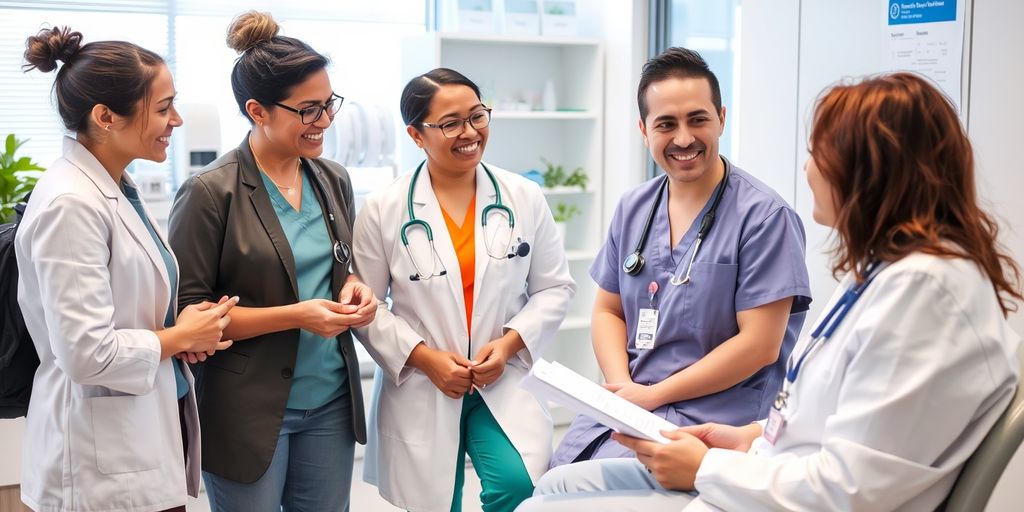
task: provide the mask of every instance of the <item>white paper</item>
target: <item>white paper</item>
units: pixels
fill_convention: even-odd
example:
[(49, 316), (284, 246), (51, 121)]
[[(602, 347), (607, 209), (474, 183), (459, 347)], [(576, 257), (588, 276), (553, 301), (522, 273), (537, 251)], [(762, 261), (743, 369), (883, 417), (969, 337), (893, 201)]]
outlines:
[(531, 372), (520, 383), (521, 387), (531, 392), (540, 399), (555, 402), (579, 413), (588, 416), (618, 432), (638, 438), (667, 444), (669, 440), (660, 434), (660, 431), (676, 430), (677, 426), (626, 400), (556, 362), (548, 362), (542, 358), (534, 362)]
[(883, 59), (884, 69), (891, 71), (911, 71), (930, 78), (951, 98), (960, 112), (962, 102), (961, 91), (963, 64), (964, 22), (964, 1), (952, 0), (882, 0), (885, 10), (883, 21), (884, 28)]

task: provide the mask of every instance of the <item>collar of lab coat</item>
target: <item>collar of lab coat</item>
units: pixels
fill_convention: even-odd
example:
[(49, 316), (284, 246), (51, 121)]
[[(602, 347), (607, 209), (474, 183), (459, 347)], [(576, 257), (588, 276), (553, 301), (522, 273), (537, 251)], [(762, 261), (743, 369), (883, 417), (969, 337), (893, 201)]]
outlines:
[[(428, 164), (424, 163), (413, 192), (414, 211), (417, 217), (429, 223), (434, 235), (434, 241), (438, 256), (448, 271), (446, 276), (459, 311), (465, 311), (462, 279), (458, 260), (442, 214), (441, 208), (432, 188)], [(487, 254), (480, 216), (484, 207), (493, 203), (496, 197), (495, 189), (481, 162), (476, 169), (476, 196), (474, 218), (475, 261), (474, 278), (474, 303), (476, 303), (481, 291), (484, 278), (491, 259)], [(495, 173), (494, 167), (489, 165), (490, 172)], [(503, 196), (504, 202), (509, 200)], [(497, 181), (498, 175), (494, 174)]]
[[(63, 157), (81, 170), (97, 187), (103, 195), (109, 199), (119, 199), (122, 195), (118, 186), (104, 167), (91, 152), (75, 139), (66, 135), (63, 140)], [(135, 184), (128, 173), (124, 172), (121, 177), (134, 188)]]
[[(63, 142), (63, 157), (82, 171), (95, 185), (104, 197), (115, 200), (117, 215), (139, 245), (141, 245), (160, 275), (165, 287), (169, 290), (170, 284), (168, 272), (159, 248), (136, 210), (104, 167), (92, 153), (74, 138), (66, 135)], [(122, 178), (128, 187), (138, 188), (129, 173), (123, 171)], [(158, 225), (143, 203), (143, 211), (154, 228)], [(159, 229), (154, 229), (164, 246), (170, 248)], [(162, 314), (156, 318), (163, 318)]]
[[(436, 197), (432, 189), (430, 176), (428, 167), (428, 163), (424, 162), (415, 190), (413, 192), (413, 203), (418, 206), (422, 206), (432, 202), (437, 203)], [(494, 188), (484, 169), (484, 163), (482, 162), (476, 167), (477, 209), (482, 209), (481, 204), (491, 204), (496, 196)], [(493, 166), (487, 166), (493, 173)], [(481, 198), (487, 199), (482, 203)], [(497, 181), (497, 174), (495, 178)]]

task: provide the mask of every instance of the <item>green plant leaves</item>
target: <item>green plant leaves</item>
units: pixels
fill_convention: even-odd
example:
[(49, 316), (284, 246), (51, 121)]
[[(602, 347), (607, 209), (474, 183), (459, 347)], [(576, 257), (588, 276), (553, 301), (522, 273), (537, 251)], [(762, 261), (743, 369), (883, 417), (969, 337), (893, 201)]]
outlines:
[(27, 141), (19, 141), (14, 134), (10, 134), (5, 138), (4, 150), (0, 155), (0, 222), (10, 222), (14, 220), (14, 206), (23, 201), (25, 197), (34, 187), (43, 168), (32, 161), (30, 157), (16, 157), (15, 152)]
[(552, 211), (553, 218), (555, 222), (566, 222), (582, 212), (580, 210), (576, 205), (563, 203), (556, 203), (553, 213)]
[(580, 166), (568, 174), (562, 165), (553, 163), (543, 158), (540, 158), (547, 168), (543, 173), (544, 186), (548, 188), (552, 188), (560, 186), (579, 187), (581, 190), (585, 190), (589, 177)]

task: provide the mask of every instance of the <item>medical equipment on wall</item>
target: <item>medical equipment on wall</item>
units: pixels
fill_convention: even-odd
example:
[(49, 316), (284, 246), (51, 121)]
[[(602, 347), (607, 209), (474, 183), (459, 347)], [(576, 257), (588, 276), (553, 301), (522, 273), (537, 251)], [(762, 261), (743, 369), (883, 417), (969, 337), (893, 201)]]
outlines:
[[(436, 250), (431, 226), (424, 220), (416, 218), (413, 205), (413, 196), (417, 180), (426, 161), (422, 161), (417, 167), (412, 176), (408, 190), (407, 204), (409, 220), (400, 227), (400, 238), (407, 254), (415, 269), (415, 273), (409, 276), (411, 281), (424, 281), (436, 277), (447, 275), (447, 271)], [(515, 224), (515, 219), (513, 211), (503, 203), (498, 182), (486, 164), (481, 163), (495, 191), (495, 201), (483, 208), (481, 215), (482, 232), (485, 240), (484, 245), (490, 258), (500, 260), (527, 256), (530, 251), (530, 245), (519, 237), (513, 246), (512, 235)], [(430, 254), (432, 259), (430, 274), (425, 274), (411, 253), (408, 235), (408, 230), (418, 226), (424, 230), (430, 249)], [(509, 231), (507, 239), (502, 251), (497, 255), (493, 254), (491, 248), (492, 237), (488, 237), (488, 217), (493, 212), (503, 214), (506, 218)], [(436, 271), (438, 262), (441, 266), (440, 272)]]
[(339, 163), (350, 169), (359, 168), (389, 168), (393, 177), (398, 171), (395, 159), (396, 135), (393, 113), (386, 108), (378, 105), (364, 105), (354, 101), (346, 101), (336, 115), (333, 122), (324, 135), (324, 151), (322, 157)]
[[(685, 276), (681, 278), (675, 271), (670, 281), (672, 285), (677, 286), (690, 283), (692, 266), (703, 240), (710, 231), (713, 225), (719, 204), (724, 194), (730, 172), (729, 164), (725, 162), (725, 168), (722, 179), (716, 188), (713, 200), (710, 208), (702, 217), (694, 247), (686, 269)], [(650, 232), (655, 214), (660, 204), (661, 198), (665, 191), (668, 181), (667, 174), (663, 179), (645, 223), (641, 237), (634, 251), (625, 258), (621, 268), (630, 276), (638, 276), (646, 263), (642, 254), (645, 244)]]
[(188, 121), (176, 129), (175, 138), (178, 142), (176, 156), (178, 163), (175, 167), (185, 171), (174, 176), (175, 188), (220, 156), (221, 144), (221, 135), (218, 108), (214, 105), (210, 104), (182, 104), (176, 107), (182, 118)]

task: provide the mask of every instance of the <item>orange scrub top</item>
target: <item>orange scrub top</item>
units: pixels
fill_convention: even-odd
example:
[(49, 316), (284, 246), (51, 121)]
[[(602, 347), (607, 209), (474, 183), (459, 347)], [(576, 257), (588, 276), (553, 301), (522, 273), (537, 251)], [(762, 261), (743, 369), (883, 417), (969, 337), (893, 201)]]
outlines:
[(460, 228), (442, 207), (442, 213), (458, 259), (463, 287), (467, 332), (471, 334), (471, 330), (475, 276), (475, 196), (467, 208), (466, 215)]

